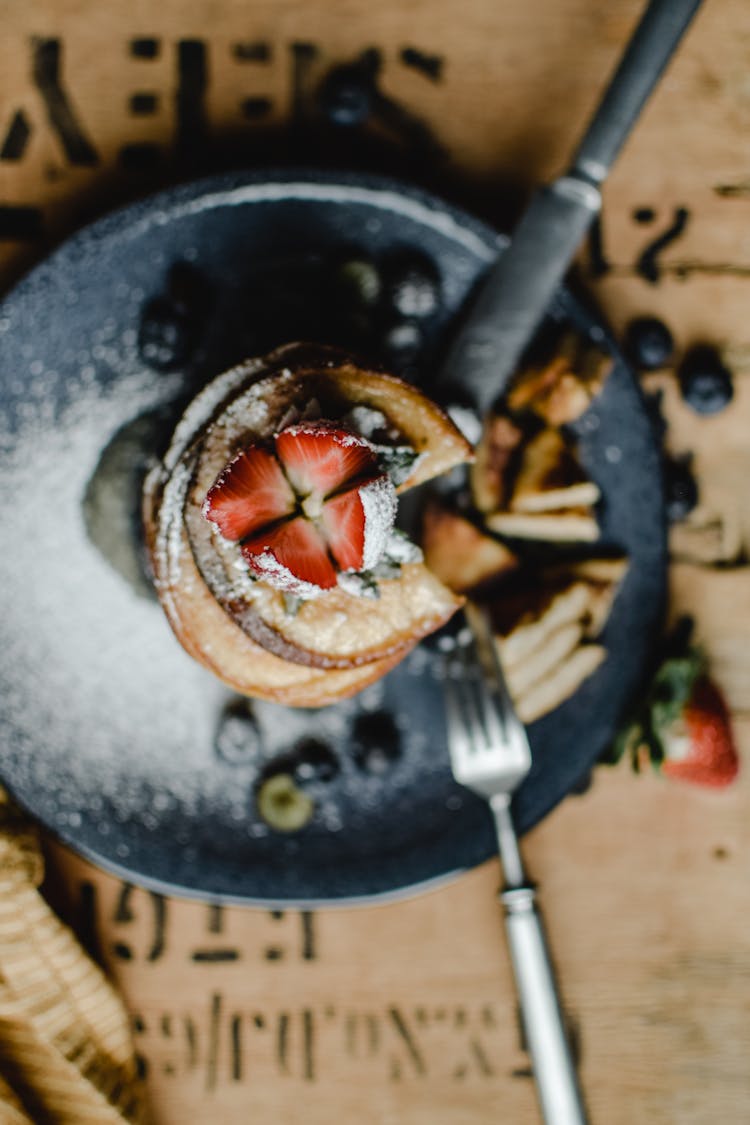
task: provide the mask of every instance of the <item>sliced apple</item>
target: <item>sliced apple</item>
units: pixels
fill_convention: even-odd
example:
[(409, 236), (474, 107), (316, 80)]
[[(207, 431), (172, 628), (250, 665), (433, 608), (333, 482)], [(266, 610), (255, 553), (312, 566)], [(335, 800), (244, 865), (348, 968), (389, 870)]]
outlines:
[(570, 332), (560, 341), (553, 357), (543, 363), (524, 368), (514, 376), (506, 398), (508, 409), (515, 414), (525, 411), (535, 414), (550, 426), (559, 426), (571, 423), (580, 418), (600, 392), (614, 364), (612, 356), (576, 332)]
[(446, 585), (457, 593), (467, 593), (490, 582), (495, 582), (516, 569), (519, 564), (518, 556), (499, 540), (485, 533), (469, 520), (433, 498), (425, 507), (422, 523), (421, 544), (424, 551), (426, 566)]
[(596, 503), (600, 497), (600, 490), (585, 474), (578, 460), (564, 440), (560, 431), (553, 428), (546, 428), (539, 432), (525, 446), (508, 505), (512, 511), (529, 513), (553, 511), (587, 507)]

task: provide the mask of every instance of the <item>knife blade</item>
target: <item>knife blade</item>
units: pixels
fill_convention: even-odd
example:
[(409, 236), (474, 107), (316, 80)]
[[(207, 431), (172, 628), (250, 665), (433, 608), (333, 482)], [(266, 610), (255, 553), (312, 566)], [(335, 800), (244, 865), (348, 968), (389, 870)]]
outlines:
[(601, 205), (601, 186), (639, 115), (696, 12), (702, 0), (651, 0), (632, 36), (575, 155), (569, 171), (551, 183), (537, 190), (512, 236), (510, 243), (486, 273), (441, 367), (436, 386), (442, 398), (449, 399), (451, 390), (459, 388), (482, 414), (488, 410), (502, 392), (551, 303), (576, 252)]

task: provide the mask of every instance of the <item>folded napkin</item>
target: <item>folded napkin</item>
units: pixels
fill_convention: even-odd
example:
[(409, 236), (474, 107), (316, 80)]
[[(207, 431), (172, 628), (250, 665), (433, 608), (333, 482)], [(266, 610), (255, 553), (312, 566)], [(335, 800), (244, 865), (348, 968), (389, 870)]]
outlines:
[(45, 870), (37, 833), (0, 787), (0, 1120), (6, 1125), (122, 1125), (129, 1122), (144, 1125), (147, 1120), (143, 1092), (138, 1081), (128, 1016), (120, 998), (97, 965), (89, 958), (69, 928), (62, 924), (38, 892)]

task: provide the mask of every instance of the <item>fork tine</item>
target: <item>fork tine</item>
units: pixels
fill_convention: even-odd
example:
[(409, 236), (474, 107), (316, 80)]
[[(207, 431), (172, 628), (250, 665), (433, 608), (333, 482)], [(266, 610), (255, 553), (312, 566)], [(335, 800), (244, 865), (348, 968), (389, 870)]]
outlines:
[(454, 770), (458, 779), (467, 783), (492, 753), (501, 753), (505, 744), (501, 723), (480, 666), (473, 638), (467, 638), (466, 644), (458, 645), (446, 662), (447, 678), (445, 682), (446, 721), (449, 747)]
[(444, 686), (448, 740), (452, 759), (456, 762), (467, 762), (476, 751), (476, 725), (472, 714), (474, 707), (466, 674), (467, 670), (463, 655), (458, 649), (451, 654), (451, 658), (447, 663), (447, 675)]
[(492, 685), (486, 681), (474, 635), (456, 651), (456, 667), (460, 674), (454, 685), (454, 691), (461, 700), (465, 721), (472, 733), (472, 739), (475, 750), (480, 751), (503, 740), (503, 733), (497, 712), (492, 705), (490, 693)]
[(457, 780), (487, 797), (501, 792), (512, 793), (526, 774), (531, 763), (531, 754), (525, 731), (517, 718), (503, 681), (494, 637), (488, 620), (471, 613), (469, 627), (459, 632), (455, 645), (446, 657), (444, 688), (447, 736), (453, 771)]
[(471, 751), (471, 745), (468, 733), (468, 723), (463, 720), (461, 705), (455, 683), (449, 675), (446, 679), (444, 685), (444, 694), (448, 740), (451, 757), (454, 763), (467, 757)]
[(489, 679), (486, 673), (481, 671), (483, 682), (479, 686), (479, 695), (482, 711), (482, 718), (487, 739), (489, 745), (504, 745), (508, 741), (502, 697), (498, 690), (497, 684)]
[(489, 707), (496, 725), (498, 721), (502, 726), (502, 731), (498, 736), (506, 743), (515, 742), (521, 745), (528, 745), (526, 730), (518, 717), (508, 689), (497, 647), (487, 614), (477, 606), (469, 605), (466, 610), (481, 666), (485, 673), (485, 683), (496, 706)]

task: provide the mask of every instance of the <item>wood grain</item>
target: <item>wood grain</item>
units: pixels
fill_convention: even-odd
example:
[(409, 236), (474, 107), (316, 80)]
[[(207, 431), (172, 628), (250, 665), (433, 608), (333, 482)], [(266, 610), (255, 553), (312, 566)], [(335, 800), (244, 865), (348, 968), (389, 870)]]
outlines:
[[(463, 202), (500, 226), (512, 222), (533, 184), (562, 169), (642, 6), (635, 0), (508, 0), (501, 5), (482, 0), (429, 0), (373, 6), (358, 0), (197, 0), (98, 6), (90, 0), (4, 0), (0, 59), (0, 284), (7, 285), (82, 222), (169, 182), (226, 167), (307, 161), (399, 171)], [(164, 899), (118, 881), (50, 843), (50, 895), (119, 982), (128, 1001), (157, 1123), (356, 1120), (364, 1125), (482, 1125), (539, 1121), (494, 894), (500, 874), (493, 862), (419, 899), (356, 910), (270, 913)], [(622, 769), (598, 771), (591, 791), (565, 803), (527, 838), (529, 865), (537, 877), (580, 1056), (592, 1121), (604, 1125), (744, 1124), (750, 1099), (747, 981), (750, 972), (747, 769), (729, 792), (714, 795)], [(681, 401), (673, 370), (647, 377), (646, 390), (662, 389), (671, 451), (693, 451), (702, 500), (737, 521), (750, 547), (748, 496), (750, 403), (750, 180), (747, 164), (749, 10), (744, 0), (705, 4), (606, 185), (599, 252), (581, 249), (579, 275), (618, 334), (633, 316), (652, 312), (668, 321), (676, 341), (675, 364), (696, 341), (716, 344), (735, 373), (735, 401), (721, 416), (700, 419)], [(723, 570), (682, 564), (671, 569), (672, 612), (691, 612), (735, 713), (740, 747), (750, 753), (750, 584), (746, 565)], [(359, 133), (334, 131), (320, 119), (318, 92), (334, 66), (358, 61), (372, 48), (386, 113)], [(644, 276), (643, 255), (672, 225), (679, 208), (687, 211), (683, 232), (654, 257), (657, 281)], [(76, 128), (59, 125), (60, 90)]]
[[(500, 877), (497, 863), (489, 863), (440, 890), (395, 905), (315, 912), (313, 958), (306, 960), (302, 920), (294, 910), (277, 919), (261, 911), (233, 908), (222, 912), (221, 933), (209, 932), (217, 913), (203, 904), (169, 901), (163, 948), (154, 956), (154, 906), (146, 891), (131, 891), (128, 922), (117, 909), (122, 892), (115, 881), (65, 853), (54, 852), (71, 903), (79, 899), (81, 879), (97, 888), (97, 932), (101, 953), (132, 1008), (137, 1046), (145, 1059), (157, 1122), (269, 1119), (292, 1125), (301, 1113), (314, 1125), (336, 1116), (370, 1125), (404, 1121), (478, 1124), (537, 1122), (495, 891)], [(714, 794), (618, 769), (601, 768), (589, 793), (565, 803), (526, 839), (529, 867), (538, 883), (580, 1059), (593, 1122), (703, 1125), (712, 1114), (724, 1123), (743, 1123), (750, 1093), (746, 980), (750, 965), (746, 920), (750, 909), (748, 775), (726, 793)], [(195, 961), (196, 953), (233, 949), (235, 961)], [(750, 721), (737, 722), (742, 748), (750, 753)]]
[[(636, 0), (617, 0), (601, 8), (586, 0), (538, 0), (492, 5), (483, 0), (466, 0), (457, 25), (452, 0), (420, 0), (408, 8), (386, 3), (374, 11), (360, 0), (256, 2), (250, 16), (238, 2), (168, 0), (156, 8), (141, 3), (118, 8), (71, 0), (40, 0), (32, 7), (6, 0), (0, 54), (0, 137), (5, 137), (20, 110), (31, 133), (21, 158), (0, 159), (0, 204), (43, 207), (41, 241), (0, 240), (0, 268), (9, 280), (85, 219), (175, 178), (218, 167), (262, 164), (270, 155), (284, 163), (325, 159), (340, 165), (363, 158), (363, 147), (347, 135), (321, 129), (316, 93), (331, 67), (358, 60), (371, 47), (380, 53), (379, 88), (411, 118), (427, 126), (434, 147), (427, 156), (408, 131), (376, 120), (367, 133), (366, 160), (377, 165), (385, 160), (412, 176), (458, 195), (501, 224), (510, 222), (532, 185), (561, 171), (641, 9)], [(702, 8), (604, 189), (603, 240), (610, 272), (597, 286), (607, 312), (619, 327), (621, 302), (637, 310), (667, 301), (670, 320), (680, 341), (700, 330), (743, 349), (744, 367), (748, 362), (747, 321), (741, 314), (750, 284), (749, 197), (743, 127), (748, 108), (746, 65), (750, 18), (742, 0), (727, 0)], [(59, 42), (59, 78), (81, 132), (94, 151), (95, 164), (73, 163), (51, 123), (45, 100), (29, 76), (39, 41)], [(179, 94), (185, 83), (185, 45), (196, 44), (205, 74), (200, 120), (187, 155), (180, 144)], [(656, 289), (634, 271), (641, 252), (670, 226), (677, 206), (690, 212), (685, 232), (658, 257), (670, 285)], [(437, 60), (438, 80), (404, 61), (404, 51)], [(155, 96), (154, 112), (144, 117), (132, 112), (132, 96), (142, 90)], [(153, 40), (153, 58), (134, 57), (130, 44), (136, 38)], [(242, 108), (251, 98), (268, 101), (261, 117), (246, 118)], [(125, 158), (135, 145), (146, 161), (134, 168)], [(647, 207), (654, 215), (646, 226), (635, 221), (634, 214)], [(315, 144), (304, 139), (315, 126)]]

